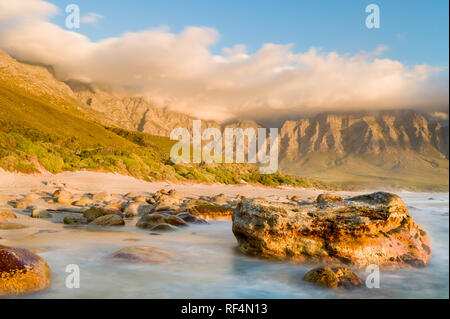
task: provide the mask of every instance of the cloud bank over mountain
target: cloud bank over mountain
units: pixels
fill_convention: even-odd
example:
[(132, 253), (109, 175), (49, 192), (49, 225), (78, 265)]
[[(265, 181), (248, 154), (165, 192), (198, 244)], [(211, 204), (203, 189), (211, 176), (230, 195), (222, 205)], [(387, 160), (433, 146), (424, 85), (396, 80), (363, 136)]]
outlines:
[(409, 108), (423, 109), (429, 111), (441, 111), (448, 108), (448, 72), (447, 67), (424, 65), (407, 66), (398, 61), (380, 57), (386, 48), (381, 46), (373, 53), (363, 52), (355, 55), (326, 52), (313, 48), (305, 52), (295, 52), (292, 44), (264, 44), (256, 53), (249, 53), (243, 44), (223, 50), (220, 55), (212, 53), (211, 46), (219, 42), (219, 31), (204, 27), (188, 27), (178, 35), (165, 28), (160, 28), (129, 33), (95, 42), (78, 33), (64, 29), (50, 21), (51, 17), (61, 11), (53, 5), (41, 0), (26, 0), (16, 1), (0, 0), (0, 48), (20, 60), (53, 66), (57, 79), (65, 81), (74, 79), (95, 84), (116, 90), (122, 90), (145, 96), (156, 104), (207, 119), (225, 120), (235, 118), (249, 118), (263, 120), (282, 115), (286, 117), (316, 111)]

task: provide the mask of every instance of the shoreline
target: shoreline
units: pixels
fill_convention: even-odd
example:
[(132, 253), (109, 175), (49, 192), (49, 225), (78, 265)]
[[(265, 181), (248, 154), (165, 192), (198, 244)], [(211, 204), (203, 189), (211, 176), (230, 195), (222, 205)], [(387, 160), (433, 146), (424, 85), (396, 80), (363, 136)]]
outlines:
[[(197, 287), (198, 297), (204, 297), (203, 290), (208, 289), (208, 294), (219, 298), (228, 297), (226, 288), (231, 280), (239, 286), (238, 293), (261, 297), (267, 296), (293, 298), (301, 296), (311, 298), (319, 297), (324, 294), (328, 297), (360, 297), (359, 290), (340, 292), (336, 290), (325, 290), (300, 280), (320, 264), (300, 260), (272, 263), (271, 259), (240, 252), (237, 247), (244, 236), (236, 237), (233, 222), (213, 217), (206, 225), (190, 221), (188, 227), (181, 227), (169, 232), (154, 230), (152, 223), (162, 223), (155, 219), (145, 219), (143, 224), (139, 209), (134, 217), (121, 217), (123, 224), (101, 224), (88, 220), (81, 224), (65, 223), (66, 217), (75, 220), (89, 217), (84, 215), (78, 205), (59, 202), (55, 190), (64, 188), (70, 195), (70, 201), (92, 196), (92, 202), (83, 206), (117, 207), (113, 203), (139, 202), (146, 207), (152, 197), (162, 207), (170, 206), (175, 211), (180, 204), (177, 200), (195, 203), (198, 199), (219, 205), (221, 199), (236, 201), (236, 195), (265, 199), (281, 207), (288, 207), (290, 202), (315, 202), (317, 195), (325, 192), (320, 190), (285, 187), (270, 188), (266, 186), (148, 182), (113, 173), (83, 172), (65, 173), (56, 175), (42, 174), (29, 175), (0, 172), (0, 205), (15, 213), (16, 218), (3, 224), (26, 226), (0, 230), (0, 241), (2, 245), (19, 249), (26, 249), (40, 257), (48, 264), (52, 274), (51, 288), (32, 295), (28, 298), (73, 297), (72, 291), (66, 289), (64, 269), (69, 265), (78, 264), (82, 272), (83, 289), (77, 292), (80, 298), (122, 298), (124, 289), (131, 289), (131, 297), (140, 297), (149, 293), (154, 297), (168, 296), (182, 298), (192, 297), (192, 287)], [(445, 265), (445, 252), (448, 248), (448, 243), (443, 236), (448, 234), (448, 210), (441, 205), (448, 203), (448, 195), (404, 194), (413, 217), (431, 237), (433, 250), (432, 262), (425, 268), (383, 269), (383, 290), (364, 290), (364, 298), (386, 297), (393, 288), (397, 290), (395, 297), (405, 297), (417, 287), (425, 287), (430, 274), (438, 273), (440, 278), (448, 278), (448, 271)], [(137, 264), (124, 265), (111, 263), (108, 256), (126, 249), (138, 252), (140, 246), (158, 250), (176, 259), (151, 265)], [(177, 190), (173, 195), (158, 198), (151, 194), (161, 188)], [(115, 284), (118, 290), (109, 290), (110, 282), (104, 273), (117, 274)], [(251, 273), (252, 283), (241, 280), (249, 274), (242, 273), (240, 269), (255, 269), (259, 270)], [(288, 278), (269, 276), (275, 271), (299, 279), (294, 283)], [(31, 218), (33, 211), (51, 213), (46, 217)], [(256, 224), (250, 221), (238, 229), (254, 230)], [(366, 275), (355, 265), (349, 269), (362, 278)], [(184, 273), (185, 287), (178, 285), (176, 277)], [(358, 194), (358, 192), (333, 192), (343, 197)], [(283, 287), (281, 295), (271, 289), (274, 284)], [(441, 297), (443, 293), (440, 289), (432, 291), (431, 297)], [(14, 203), (27, 204), (12, 209), (8, 206)], [(284, 235), (284, 228), (275, 228), (271, 230)], [(166, 223), (167, 214), (163, 212), (158, 214)], [(280, 237), (288, 248), (289, 237)], [(416, 282), (411, 282), (410, 277), (417, 277)], [(144, 204), (138, 197), (147, 198)], [(104, 199), (92, 195), (106, 195)], [(201, 218), (208, 219), (208, 216), (197, 215)], [(213, 291), (216, 284), (220, 291)], [(210, 277), (215, 278), (211, 285)], [(217, 196), (221, 192), (225, 197)]]
[(311, 188), (304, 188), (289, 186), (279, 186), (273, 187), (264, 185), (252, 184), (228, 184), (197, 182), (175, 181), (161, 181), (149, 182), (129, 176), (116, 173), (111, 173), (87, 171), (64, 172), (58, 174), (54, 174), (47, 172), (31, 174), (8, 172), (0, 169), (0, 194), (7, 195), (7, 194), (28, 193), (34, 189), (38, 189), (42, 190), (62, 187), (66, 187), (74, 191), (95, 192), (99, 192), (104, 191), (112, 193), (131, 192), (146, 192), (153, 193), (160, 189), (174, 189), (178, 192), (186, 196), (206, 196), (216, 195), (222, 193), (228, 196), (245, 195), (245, 196), (270, 198), (284, 196), (291, 196), (314, 197), (321, 193), (326, 193), (346, 195), (360, 194), (365, 192), (386, 191), (400, 193), (423, 194), (446, 194), (449, 192), (416, 192), (405, 190), (397, 190), (374, 188), (348, 191), (342, 190), (326, 190)]
[[(228, 196), (244, 195), (254, 197), (292, 196), (297, 195), (310, 197), (319, 195), (326, 190), (314, 189), (298, 188), (290, 186), (282, 186), (272, 187), (263, 185), (247, 184), (242, 184), (198, 183), (180, 181), (176, 182), (170, 181), (165, 181), (149, 182), (132, 177), (115, 173), (108, 173), (85, 171), (67, 172), (56, 174), (35, 174), (13, 173), (2, 171), (0, 174), (0, 193), (7, 194), (28, 193), (34, 189), (44, 190), (64, 187), (73, 191), (121, 193), (126, 192), (144, 192), (153, 193), (161, 189), (174, 189), (181, 194), (185, 196), (204, 196), (216, 195), (222, 193)], [(331, 193), (348, 194), (354, 194), (355, 192), (345, 191), (325, 191)]]

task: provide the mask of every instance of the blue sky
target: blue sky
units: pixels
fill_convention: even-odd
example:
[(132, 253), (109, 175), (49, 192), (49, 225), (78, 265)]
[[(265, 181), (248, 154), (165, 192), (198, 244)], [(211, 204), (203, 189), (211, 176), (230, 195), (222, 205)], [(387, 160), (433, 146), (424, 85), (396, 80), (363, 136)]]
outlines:
[[(326, 51), (334, 51), (353, 54), (363, 50), (372, 51), (382, 44), (390, 48), (383, 55), (408, 65), (425, 64), (448, 66), (449, 33), (448, 18), (449, 5), (447, 0), (416, 1), (372, 1), (344, 0), (302, 1), (294, 0), (262, 1), (250, 0), (246, 1), (230, 0), (225, 1), (197, 0), (186, 1), (176, 0), (140, 0), (118, 1), (96, 0), (61, 1), (53, 0), (51, 2), (60, 7), (62, 14), (67, 4), (74, 3), (79, 5), (82, 15), (92, 12), (104, 16), (95, 24), (84, 24), (78, 31), (95, 41), (106, 37), (117, 36), (130, 31), (138, 31), (163, 26), (169, 27), (172, 32), (178, 32), (189, 26), (203, 26), (215, 28), (220, 34), (220, 41), (211, 49), (216, 52), (225, 47), (231, 47), (237, 44), (245, 44), (250, 52), (256, 52), (264, 43), (295, 44), (293, 51), (302, 53), (312, 47), (319, 47)], [(371, 3), (379, 4), (381, 14), (381, 29), (366, 29), (365, 24), (366, 13), (364, 8)], [(52, 20), (63, 27), (65, 15), (61, 14)]]
[[(394, 0), (384, 1), (331, 0), (313, 1), (199, 0), (195, 1), (153, 0), (108, 1), (104, 0), (51, 0), (59, 9), (59, 14), (55, 15), (55, 8), (44, 0), (0, 0), (0, 48), (19, 60), (52, 66), (59, 80), (77, 79), (99, 87), (145, 96), (155, 105), (164, 106), (205, 119), (227, 120), (235, 118), (270, 118), (274, 116), (295, 117), (301, 114), (332, 110), (392, 109), (411, 108), (435, 112), (448, 111), (448, 0), (435, 0), (431, 2)], [(81, 29), (66, 29), (66, 6), (73, 3), (80, 7), (82, 19)], [(379, 4), (381, 12), (381, 29), (368, 29), (365, 22), (368, 15), (364, 9), (371, 3)], [(73, 31), (83, 33), (83, 37)]]

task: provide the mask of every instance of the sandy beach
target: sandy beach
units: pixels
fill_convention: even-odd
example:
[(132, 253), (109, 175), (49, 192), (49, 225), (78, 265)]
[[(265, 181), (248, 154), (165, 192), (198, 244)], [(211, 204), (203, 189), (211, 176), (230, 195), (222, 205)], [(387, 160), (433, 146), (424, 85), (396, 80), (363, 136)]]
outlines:
[[(5, 195), (12, 195), (25, 194), (29, 193), (33, 190), (52, 191), (60, 187), (64, 187), (74, 193), (81, 192), (105, 192), (112, 193), (143, 192), (153, 193), (161, 189), (174, 189), (183, 196), (210, 196), (222, 193), (228, 197), (233, 197), (240, 195), (251, 197), (261, 197), (275, 200), (279, 197), (294, 196), (298, 196), (304, 199), (316, 196), (325, 191), (321, 190), (298, 188), (284, 186), (275, 188), (256, 185), (243, 184), (233, 185), (197, 183), (169, 182), (148, 182), (131, 177), (110, 173), (103, 173), (83, 171), (69, 172), (54, 175), (49, 173), (39, 174), (23, 174), (0, 171), (0, 194)], [(355, 194), (354, 192), (330, 192), (345, 195)]]

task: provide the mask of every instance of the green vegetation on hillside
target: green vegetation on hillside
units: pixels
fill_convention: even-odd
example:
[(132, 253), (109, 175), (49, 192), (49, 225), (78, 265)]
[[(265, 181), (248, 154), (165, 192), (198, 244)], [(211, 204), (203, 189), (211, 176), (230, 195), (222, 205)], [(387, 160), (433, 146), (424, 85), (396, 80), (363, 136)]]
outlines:
[(175, 165), (169, 159), (170, 149), (174, 142), (167, 138), (149, 135), (144, 133), (128, 131), (117, 128), (107, 128), (89, 119), (74, 105), (57, 105), (50, 103), (51, 99), (35, 97), (15, 86), (0, 82), (0, 167), (8, 171), (31, 173), (44, 169), (53, 173), (59, 173), (64, 171), (85, 170), (112, 172), (130, 175), (147, 180), (185, 180), (233, 184), (242, 182), (257, 183), (270, 186), (289, 185), (301, 187), (336, 188), (336, 186), (300, 177), (286, 175), (279, 173), (268, 175), (261, 175), (255, 166), (236, 164), (223, 164)]

